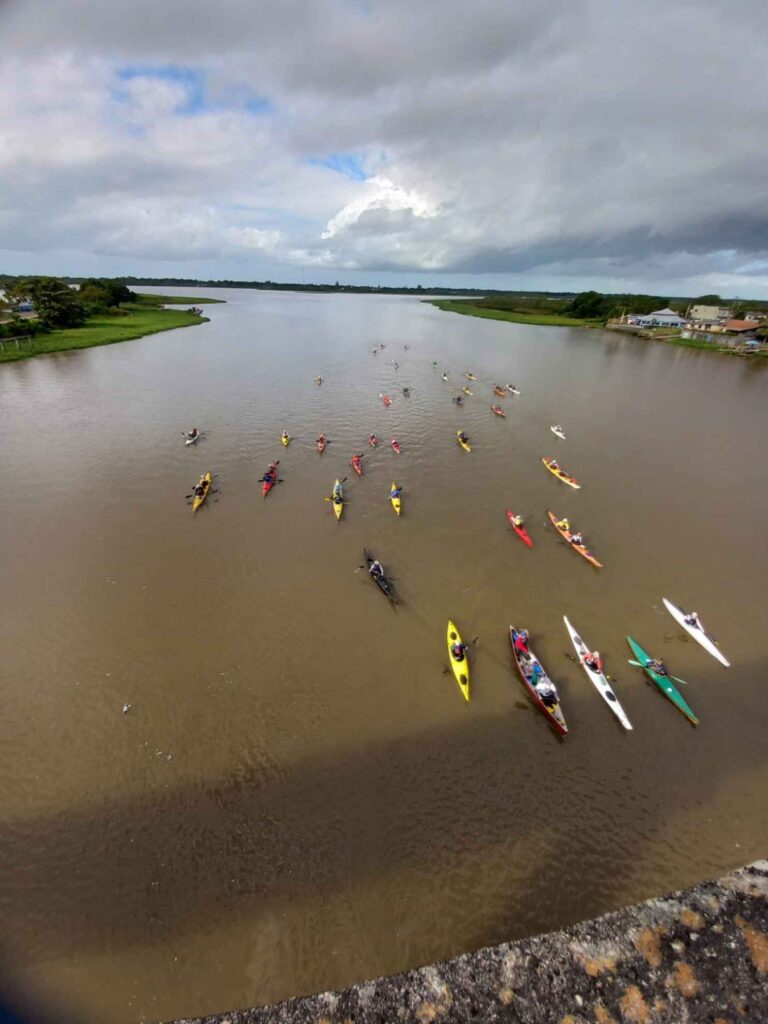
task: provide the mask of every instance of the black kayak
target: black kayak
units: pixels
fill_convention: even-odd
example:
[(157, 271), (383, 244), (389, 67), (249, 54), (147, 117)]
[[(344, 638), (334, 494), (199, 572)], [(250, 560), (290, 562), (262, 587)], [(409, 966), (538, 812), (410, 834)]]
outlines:
[(384, 575), (371, 575), (370, 568), (375, 560), (365, 548), (363, 550), (364, 558), (370, 577), (388, 599), (396, 604), (396, 599), (391, 581)]

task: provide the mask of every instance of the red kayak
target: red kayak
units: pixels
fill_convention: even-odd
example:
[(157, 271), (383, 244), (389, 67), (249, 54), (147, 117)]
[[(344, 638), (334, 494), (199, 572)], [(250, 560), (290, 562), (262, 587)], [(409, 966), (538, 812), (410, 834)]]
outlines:
[(379, 442), (375, 435), (371, 435), (369, 439), (369, 443), (374, 449), (378, 444)]
[(533, 547), (533, 542), (526, 530), (524, 525), (520, 526), (515, 525), (514, 520), (516, 514), (510, 510), (506, 512), (509, 522), (513, 529), (524, 543), (529, 547)]
[(316, 446), (319, 454), (322, 455), (327, 445), (327, 440), (323, 437), (316, 440)]
[(265, 498), (277, 482), (277, 467), (280, 463), (274, 463), (269, 466), (267, 473), (264, 474), (262, 490), (263, 496)]
[(490, 407), (493, 412), (498, 416), (505, 418), (506, 414), (503, 409), (497, 405), (491, 405)]
[(351, 464), (354, 470), (359, 476), (363, 476), (362, 461), (362, 456), (353, 456), (351, 459)]
[(394, 451), (398, 454), (400, 454), (401, 450), (400, 444), (394, 437), (391, 441), (391, 445)]
[(391, 398), (387, 395), (382, 395), (381, 397), (384, 405), (385, 407), (389, 407), (392, 403), (392, 402)]

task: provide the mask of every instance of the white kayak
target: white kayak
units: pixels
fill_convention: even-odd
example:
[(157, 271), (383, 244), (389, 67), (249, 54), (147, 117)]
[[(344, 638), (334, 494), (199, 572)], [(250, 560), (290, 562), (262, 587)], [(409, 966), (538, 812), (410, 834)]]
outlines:
[(715, 641), (707, 635), (699, 621), (699, 625), (692, 625), (685, 620), (686, 613), (672, 604), (669, 600), (663, 597), (663, 602), (669, 613), (682, 628), (687, 632), (710, 654), (726, 667), (730, 667), (730, 663), (720, 651)]
[(579, 659), (580, 664), (593, 684), (626, 730), (632, 730), (633, 727), (602, 671), (595, 671), (585, 664), (584, 658), (591, 653), (566, 616), (564, 616), (564, 622)]
[(199, 433), (193, 437), (186, 435), (185, 440), (185, 445), (189, 446), (197, 442), (200, 437), (200, 433)]
[(520, 390), (513, 386), (507, 383), (506, 388), (511, 394), (518, 396), (520, 395)]
[(564, 440), (567, 438), (561, 427), (556, 425), (552, 425), (550, 429), (556, 436)]

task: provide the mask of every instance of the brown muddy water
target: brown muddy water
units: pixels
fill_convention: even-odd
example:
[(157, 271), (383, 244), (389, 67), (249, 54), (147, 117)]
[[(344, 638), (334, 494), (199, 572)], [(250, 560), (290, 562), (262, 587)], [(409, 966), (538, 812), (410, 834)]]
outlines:
[[(412, 298), (231, 291), (207, 324), (100, 349), (44, 357), (0, 368), (2, 713), (0, 724), (3, 959), (12, 979), (99, 1024), (162, 1019), (257, 1004), (406, 968), (491, 943), (562, 926), (765, 856), (768, 837), (766, 586), (768, 367), (600, 332), (518, 326), (445, 314)], [(561, 693), (571, 732), (563, 743), (530, 705), (510, 664), (508, 624), (523, 624)], [(572, 659), (562, 614), (602, 653), (635, 731), (626, 734)], [(689, 682), (683, 693), (702, 720), (697, 730), (627, 662), (627, 632)], [(727, 671), (683, 634), (662, 607), (662, 596), (699, 613), (733, 663)], [(449, 616), (476, 645), (469, 705), (444, 670)], [(546, 522), (545, 509), (571, 516), (606, 567), (598, 572), (564, 546)], [(396, 577), (402, 604), (394, 612), (358, 567), (366, 544)], [(400, 457), (386, 445), (367, 457), (362, 480), (348, 466), (371, 430), (402, 443)], [(183, 496), (208, 468), (220, 493), (194, 517)], [(535, 545), (530, 551), (507, 529), (506, 507), (526, 513)], [(572, 492), (545, 471), (539, 457), (553, 454), (584, 486)], [(349, 502), (339, 525), (323, 498), (344, 474)], [(276, 457), (283, 481), (264, 501), (256, 477)], [(480, 377), (463, 410), (451, 404), (467, 369)], [(404, 485), (404, 516), (395, 518), (386, 496), (392, 479)], [(195, 423), (206, 431), (199, 445), (185, 449), (180, 432)], [(495, 399), (491, 382), (517, 383), (522, 396)], [(470, 455), (454, 443), (461, 426), (475, 442)], [(322, 429), (333, 442), (320, 458), (313, 440)], [(296, 438), (286, 451), (278, 441), (284, 427)], [(489, 411), (497, 400), (508, 412), (504, 421)], [(552, 423), (564, 425), (565, 443), (550, 433)]]

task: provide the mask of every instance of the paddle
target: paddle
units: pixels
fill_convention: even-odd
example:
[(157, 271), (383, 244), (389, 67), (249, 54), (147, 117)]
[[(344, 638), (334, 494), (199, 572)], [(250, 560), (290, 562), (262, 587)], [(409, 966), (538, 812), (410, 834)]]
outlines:
[[(689, 685), (687, 681), (673, 675), (669, 674), (667, 678), (671, 679), (684, 685)], [(634, 660), (628, 659), (628, 663), (633, 666), (643, 668), (641, 669), (646, 669), (646, 666)]]

